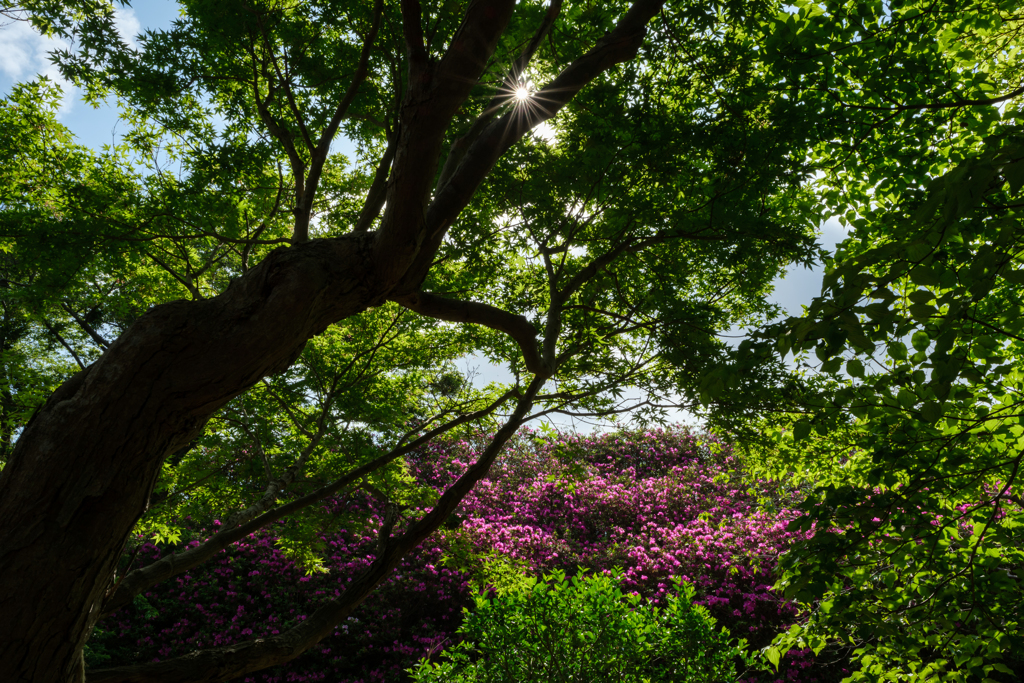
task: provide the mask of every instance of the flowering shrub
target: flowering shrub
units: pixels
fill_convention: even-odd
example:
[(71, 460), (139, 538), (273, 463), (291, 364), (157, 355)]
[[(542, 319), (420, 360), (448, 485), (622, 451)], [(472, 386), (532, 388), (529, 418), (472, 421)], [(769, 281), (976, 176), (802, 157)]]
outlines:
[[(377, 539), (371, 528), (380, 521), (372, 510), (370, 497), (357, 496), (345, 507), (362, 509), (370, 517), (363, 532), (336, 531), (325, 538), (327, 574), (308, 575), (284, 554), (272, 533), (250, 536), (205, 565), (170, 580), (137, 597), (133, 605), (102, 620), (87, 649), (87, 664), (97, 667), (160, 660), (203, 648), (274, 635), (303, 620), (323, 603), (340, 594), (349, 582), (372, 562)], [(423, 545), (416, 555), (408, 557), (384, 584), (326, 639), (289, 665), (265, 670), (242, 680), (278, 683), (297, 681), (344, 681), (355, 683), (402, 680), (409, 663), (434, 650), (462, 621), (461, 609), (469, 594), (467, 580), (459, 571), (439, 566), (442, 556), (438, 545)], [(162, 550), (147, 543), (139, 553), (144, 563), (160, 558)]]
[[(784, 527), (794, 515), (779, 500), (774, 510), (759, 508), (755, 491), (743, 482), (731, 449), (713, 438), (700, 439), (685, 432), (649, 432), (560, 438), (518, 457), (508, 457), (464, 500), (465, 515), (457, 534), (471, 542), (478, 556), (495, 551), (527, 565), (534, 573), (561, 569), (571, 573), (579, 566), (600, 571), (621, 566), (623, 586), (659, 603), (669, 589), (672, 576), (694, 583), (701, 601), (719, 621), (741, 637), (768, 642), (777, 628), (796, 617), (793, 606), (778, 599), (770, 590), (775, 559), (792, 536)], [(456, 457), (444, 463), (458, 474), (464, 463)]]
[[(408, 680), (403, 672), (424, 655), (436, 655), (457, 630), (476, 587), (521, 581), (524, 576), (560, 571), (573, 576), (580, 567), (599, 574), (619, 568), (622, 588), (665, 608), (674, 577), (694, 585), (697, 602), (733, 634), (760, 648), (796, 617), (796, 609), (773, 594), (771, 572), (777, 557), (794, 535), (785, 530), (793, 500), (776, 486), (747, 482), (729, 446), (710, 437), (674, 430), (541, 439), (528, 433), (512, 444), (439, 534), (427, 541), (330, 637), (288, 665), (254, 674), (244, 680), (265, 682), (322, 680), (361, 683)], [(326, 574), (305, 575), (276, 545), (273, 531), (250, 537), (206, 565), (149, 590), (128, 607), (102, 621), (89, 646), (89, 665), (101, 666), (168, 658), (199, 648), (274, 634), (301, 620), (340, 591), (373, 559), (381, 503), (357, 491), (351, 498), (331, 503), (343, 523), (344, 528), (323, 534)], [(476, 442), (468, 440), (430, 445), (408, 459), (409, 470), (420, 484), (442, 489), (476, 459)], [(790, 652), (780, 678), (809, 681), (810, 657)], [(162, 551), (149, 543), (140, 552), (143, 563), (156, 559)]]

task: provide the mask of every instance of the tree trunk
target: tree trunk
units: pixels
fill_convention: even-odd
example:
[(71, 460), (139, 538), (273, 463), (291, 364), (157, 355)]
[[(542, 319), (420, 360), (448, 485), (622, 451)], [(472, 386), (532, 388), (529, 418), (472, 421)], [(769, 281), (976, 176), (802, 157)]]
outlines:
[(284, 370), (295, 360), (307, 340), (330, 324), (381, 302), (390, 285), (376, 280), (369, 268), (372, 235), (360, 234), (279, 249), (216, 298), (194, 302), (174, 302), (152, 308), (93, 364), (60, 387), (27, 425), (0, 477), (0, 662), (0, 681), (7, 683), (80, 683), (84, 680), (82, 652), (126, 540), (145, 508), (166, 454), (186, 444), (197, 435), (213, 412), (264, 376)]

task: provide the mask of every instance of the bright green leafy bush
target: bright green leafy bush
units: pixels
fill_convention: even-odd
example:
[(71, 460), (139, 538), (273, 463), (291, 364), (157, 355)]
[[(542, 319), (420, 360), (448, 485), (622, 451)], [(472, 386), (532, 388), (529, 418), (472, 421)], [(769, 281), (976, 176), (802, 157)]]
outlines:
[(659, 608), (634, 593), (624, 593), (619, 572), (568, 578), (560, 570), (531, 583), (528, 588), (491, 598), (480, 595), (459, 630), (462, 640), (446, 652), (440, 664), (422, 663), (412, 671), (416, 683), (509, 683), (529, 680), (544, 683), (579, 681), (602, 683), (710, 682), (735, 679), (735, 659), (740, 656), (742, 644), (734, 644), (726, 629), (716, 630), (715, 621), (703, 606), (693, 605), (694, 589), (690, 584), (674, 580), (675, 590)]

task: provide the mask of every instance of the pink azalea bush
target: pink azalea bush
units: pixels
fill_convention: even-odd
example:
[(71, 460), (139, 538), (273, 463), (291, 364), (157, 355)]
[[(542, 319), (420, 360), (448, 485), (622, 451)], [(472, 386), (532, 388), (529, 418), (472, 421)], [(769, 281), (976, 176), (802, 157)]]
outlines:
[[(492, 578), (479, 572), (490, 563), (530, 574), (621, 571), (621, 588), (663, 606), (675, 577), (694, 584), (697, 601), (734, 635), (760, 648), (798, 616), (795, 607), (776, 596), (770, 588), (776, 558), (797, 535), (786, 530), (796, 495), (770, 483), (747, 481), (733, 449), (711, 436), (673, 430), (543, 438), (528, 433), (517, 440), (465, 501), (444, 530), (425, 543), (331, 636), (290, 664), (251, 675), (244, 680), (269, 683), (316, 680), (362, 683), (408, 680), (404, 669), (450, 645), (477, 585)], [(128, 607), (102, 621), (89, 646), (90, 665), (103, 666), (168, 658), (194, 650), (279, 633), (337, 595), (373, 559), (381, 503), (358, 491), (350, 498), (330, 503), (341, 520), (363, 519), (324, 535), (328, 573), (305, 576), (275, 545), (274, 531), (252, 536), (204, 566), (149, 590)], [(483, 440), (470, 439), (431, 445), (408, 459), (408, 466), (419, 483), (441, 490), (471, 464)], [(818, 680), (809, 653), (789, 653), (788, 663), (772, 680)], [(148, 543), (139, 552), (143, 563), (157, 559), (164, 550)]]

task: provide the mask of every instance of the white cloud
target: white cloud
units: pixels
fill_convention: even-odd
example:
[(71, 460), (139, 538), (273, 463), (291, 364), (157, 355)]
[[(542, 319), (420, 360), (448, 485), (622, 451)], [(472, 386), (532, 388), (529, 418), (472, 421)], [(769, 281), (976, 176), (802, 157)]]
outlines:
[(0, 28), (0, 34), (3, 38), (0, 42), (0, 70), (6, 77), (17, 78), (28, 69), (33, 59), (35, 52), (31, 43), (32, 32), (30, 27), (20, 21), (11, 23)]
[(27, 21), (13, 21), (0, 27), (0, 74), (11, 83), (28, 81), (42, 75), (57, 83), (62, 89), (64, 94), (58, 114), (62, 117), (70, 112), (73, 106), (77, 89), (62, 78), (57, 67), (50, 60), (49, 55), (53, 50), (67, 48), (67, 42), (57, 38), (45, 37), (38, 33)]
[(141, 25), (133, 9), (129, 7), (117, 7), (115, 10), (115, 26), (122, 40), (133, 49), (138, 49), (137, 37), (141, 32)]
[(55, 69), (48, 59), (48, 52), (66, 45), (62, 40), (42, 37), (27, 21), (13, 21), (0, 28), (0, 72), (12, 79), (22, 80), (36, 74), (47, 74), (46, 70)]
[[(50, 54), (55, 50), (69, 48), (67, 40), (43, 36), (26, 21), (12, 21), (0, 26), (0, 77), (4, 77), (3, 89), (8, 90), (13, 83), (33, 80), (38, 76), (42, 75), (57, 83), (63, 91), (63, 97), (57, 116), (63, 120), (72, 110), (77, 99), (78, 89), (62, 78), (58, 69), (50, 60)], [(136, 38), (141, 31), (141, 24), (132, 8), (115, 8), (115, 26), (122, 39), (132, 48), (139, 48)]]

